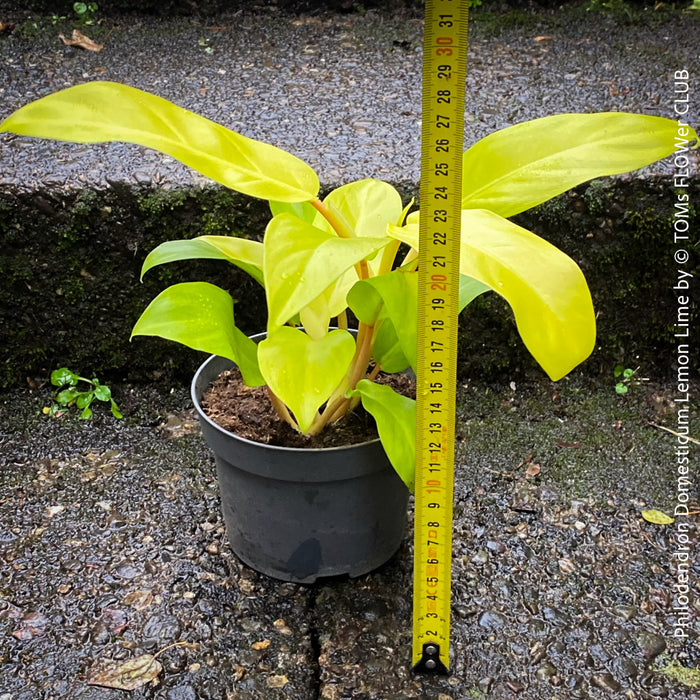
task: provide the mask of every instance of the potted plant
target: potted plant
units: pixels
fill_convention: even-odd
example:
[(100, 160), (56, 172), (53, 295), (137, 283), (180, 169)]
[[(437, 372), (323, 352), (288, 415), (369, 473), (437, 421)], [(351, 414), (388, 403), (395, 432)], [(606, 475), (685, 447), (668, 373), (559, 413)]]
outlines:
[[(215, 451), (229, 538), (239, 556), (255, 568), (279, 578), (307, 582), (324, 575), (364, 573), (387, 560), (401, 543), (408, 491), (413, 485), (415, 413), (414, 402), (378, 380), (380, 373), (398, 373), (415, 366), (416, 344), (418, 218), (389, 183), (371, 179), (348, 183), (319, 198), (319, 179), (310, 166), (287, 152), (243, 136), (154, 95), (117, 83), (93, 82), (63, 90), (22, 107), (0, 123), (1, 132), (76, 142), (127, 141), (158, 149), (233, 190), (269, 201), (272, 215), (261, 242), (225, 235), (164, 242), (146, 257), (142, 273), (167, 262), (197, 258), (222, 259), (243, 269), (264, 287), (269, 312), (264, 335), (248, 339), (235, 325), (232, 299), (226, 291), (205, 282), (174, 284), (155, 298), (137, 321), (132, 335), (157, 335), (211, 354), (193, 380), (193, 399), (206, 437)], [(577, 264), (554, 246), (507, 219), (590, 179), (636, 169), (673, 153), (678, 123), (667, 118), (621, 113), (555, 115), (516, 125), (488, 135), (464, 153), (460, 307), (492, 289), (509, 301), (523, 342), (552, 380), (560, 379), (593, 352), (595, 320), (590, 292)], [(297, 432), (310, 438), (348, 417), (360, 403), (375, 420), (380, 441), (323, 449), (263, 445), (220, 428), (202, 409), (202, 395), (218, 375), (236, 365), (247, 387), (263, 387), (277, 415)], [(348, 329), (348, 310), (357, 318), (357, 328)]]

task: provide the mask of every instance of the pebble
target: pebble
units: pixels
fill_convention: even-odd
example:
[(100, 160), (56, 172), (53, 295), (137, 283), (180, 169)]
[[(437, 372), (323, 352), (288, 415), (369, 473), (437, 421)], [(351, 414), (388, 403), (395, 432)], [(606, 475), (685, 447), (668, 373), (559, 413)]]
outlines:
[(178, 618), (173, 615), (163, 614), (157, 614), (150, 617), (143, 626), (142, 633), (143, 638), (164, 645), (170, 642), (176, 641), (180, 634), (181, 626)]
[(500, 628), (507, 623), (507, 618), (503, 615), (497, 612), (491, 611), (484, 611), (479, 617), (478, 622), (479, 626), (489, 631), (492, 631)]
[(548, 662), (546, 662), (539, 666), (536, 672), (536, 676), (538, 680), (548, 680), (552, 678), (557, 675), (557, 670), (555, 666)]
[(654, 659), (666, 650), (666, 641), (661, 635), (654, 633), (643, 631), (636, 636), (637, 643), (645, 659), (650, 660)]
[(563, 611), (558, 608), (552, 606), (548, 606), (543, 609), (545, 620), (552, 623), (557, 626), (561, 627), (570, 626), (571, 622), (569, 616)]
[(189, 685), (181, 685), (169, 690), (166, 696), (167, 700), (197, 700), (197, 694), (194, 688)]
[(115, 570), (115, 574), (120, 578), (126, 580), (131, 580), (136, 578), (142, 573), (137, 567), (130, 563), (122, 563), (117, 566)]
[(617, 693), (621, 688), (621, 684), (609, 673), (601, 673), (593, 676), (591, 680), (592, 685), (596, 687), (611, 691)]
[(626, 621), (630, 620), (635, 616), (637, 611), (635, 607), (630, 605), (617, 605), (612, 607), (612, 611), (616, 616), (621, 618)]
[(471, 561), (478, 566), (484, 565), (484, 564), (488, 563), (489, 559), (489, 555), (487, 551), (483, 550), (480, 550), (472, 557)]
[(629, 659), (628, 657), (620, 656), (615, 659), (612, 665), (617, 677), (628, 679), (634, 679), (638, 674), (638, 670), (636, 665), (633, 660)]

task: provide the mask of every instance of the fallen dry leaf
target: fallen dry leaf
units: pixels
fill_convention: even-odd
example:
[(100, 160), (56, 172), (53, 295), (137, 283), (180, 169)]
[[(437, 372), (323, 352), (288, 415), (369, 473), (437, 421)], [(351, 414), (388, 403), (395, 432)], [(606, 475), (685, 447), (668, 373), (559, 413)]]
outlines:
[(8, 33), (12, 31), (14, 29), (15, 25), (11, 23), (8, 23), (0, 22), (0, 33), (8, 32)]
[(289, 628), (284, 620), (280, 618), (274, 621), (273, 625), (277, 631), (281, 634), (286, 635), (291, 635), (292, 633), (291, 629)]
[(257, 651), (261, 651), (266, 649), (270, 646), (271, 642), (269, 639), (266, 639), (261, 641), (255, 642), (250, 646)]
[(102, 609), (101, 619), (105, 624), (108, 630), (111, 634), (118, 635), (124, 631), (128, 625), (128, 617), (124, 611), (116, 608), (108, 608), (110, 607)]
[(557, 438), (556, 443), (560, 447), (568, 448), (583, 449), (583, 445), (578, 442), (569, 442), (558, 439)]
[(162, 665), (151, 654), (145, 654), (123, 662), (107, 661), (95, 670), (91, 671), (86, 681), (88, 685), (93, 685), (130, 691), (138, 689), (155, 679), (162, 670)]
[(71, 38), (67, 39), (63, 34), (59, 34), (59, 37), (65, 45), (72, 46), (95, 52), (102, 51), (103, 45), (95, 42), (78, 30), (74, 28)]
[(539, 42), (548, 41), (552, 39), (552, 36), (546, 35), (542, 35), (534, 38), (534, 42)]
[(29, 612), (22, 614), (20, 621), (20, 628), (12, 632), (12, 635), (20, 641), (26, 641), (34, 638), (43, 635), (47, 627), (49, 622), (48, 618), (39, 612)]
[(288, 678), (284, 675), (272, 675), (267, 680), (267, 685), (269, 688), (280, 689), (284, 687), (289, 682)]
[(540, 464), (536, 463), (537, 462), (533, 462), (528, 465), (525, 474), (527, 478), (532, 478), (537, 476), (540, 474), (541, 468)]
[(124, 604), (133, 607), (137, 610), (142, 610), (150, 606), (154, 602), (153, 594), (147, 590), (137, 590), (129, 593), (124, 599)]

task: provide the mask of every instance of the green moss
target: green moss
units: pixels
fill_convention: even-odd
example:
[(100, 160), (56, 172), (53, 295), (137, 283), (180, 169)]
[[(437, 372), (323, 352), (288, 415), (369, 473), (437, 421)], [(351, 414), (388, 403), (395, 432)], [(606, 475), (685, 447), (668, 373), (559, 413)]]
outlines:
[[(148, 303), (165, 287), (176, 282), (203, 279), (227, 289), (235, 299), (236, 323), (246, 332), (259, 331), (265, 323), (264, 296), (259, 286), (237, 268), (219, 261), (197, 261), (159, 266), (139, 282), (140, 269), (147, 252), (163, 241), (205, 235), (246, 235), (259, 240), (269, 219), (268, 205), (216, 186), (164, 189), (117, 186), (99, 191), (88, 190), (61, 195), (0, 192), (0, 273), (5, 281), (0, 291), (0, 344), (5, 351), (0, 387), (23, 381), (25, 376), (45, 377), (57, 366), (68, 365), (94, 370), (105, 380), (163, 378), (185, 380), (201, 356), (160, 339), (139, 338), (129, 343), (131, 327)], [(616, 362), (641, 365), (644, 375), (669, 373), (674, 343), (675, 298), (671, 289), (675, 273), (671, 228), (674, 194), (660, 183), (599, 181), (579, 188), (516, 218), (518, 222), (563, 249), (580, 264), (589, 281), (598, 315), (598, 348), (584, 366), (588, 373), (609, 375)], [(509, 306), (496, 294), (485, 294), (468, 307), (460, 318), (459, 379), (497, 381), (541, 377), (542, 373), (521, 342)], [(699, 343), (697, 309), (693, 309), (693, 343)], [(692, 201), (700, 201), (700, 184), (690, 192)], [(697, 261), (686, 266), (687, 271), (700, 276)], [(692, 209), (690, 224), (696, 226), (698, 212)]]
[(99, 191), (75, 192), (58, 197), (0, 192), (0, 244), (3, 248), (0, 265), (4, 283), (0, 291), (0, 341), (6, 358), (0, 373), (0, 386), (13, 385), (28, 376), (41, 381), (57, 366), (68, 365), (95, 372), (106, 380), (161, 378), (163, 382), (186, 381), (201, 358), (201, 354), (159, 339), (141, 338), (129, 343), (130, 330), (143, 309), (164, 287), (173, 282), (205, 279), (226, 289), (237, 299), (246, 301), (236, 306), (236, 322), (246, 333), (260, 330), (264, 316), (262, 290), (237, 268), (215, 260), (158, 267), (139, 283), (140, 266), (148, 251), (164, 240), (237, 230), (259, 230), (265, 209), (214, 188), (162, 191), (117, 187)]
[(658, 669), (658, 672), (663, 675), (671, 681), (677, 684), (683, 685), (692, 689), (700, 689), (700, 671), (696, 668), (690, 668), (683, 666), (677, 662), (673, 661)]

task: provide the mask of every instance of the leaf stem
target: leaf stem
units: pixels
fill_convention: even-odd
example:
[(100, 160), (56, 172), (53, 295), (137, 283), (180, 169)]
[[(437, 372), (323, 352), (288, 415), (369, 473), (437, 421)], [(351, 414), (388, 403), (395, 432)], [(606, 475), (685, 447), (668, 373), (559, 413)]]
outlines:
[[(309, 202), (328, 222), (339, 237), (344, 238), (355, 238), (356, 234), (339, 211), (329, 204), (322, 202), (318, 197)], [(367, 279), (371, 276), (367, 261), (363, 259), (354, 266), (360, 279)]]
[[(374, 326), (360, 321), (356, 343), (356, 351), (350, 366), (349, 371), (341, 386), (345, 386), (350, 389), (354, 389), (357, 383), (366, 373), (371, 356)], [(357, 403), (356, 399), (339, 395), (328, 404), (321, 415), (317, 417), (307, 434), (312, 435), (318, 434), (326, 425), (339, 419), (348, 413)]]
[(269, 386), (266, 386), (268, 395), (273, 407), (280, 418), (292, 426), (295, 430), (299, 431), (298, 425), (292, 417), (287, 407), (272, 391)]

